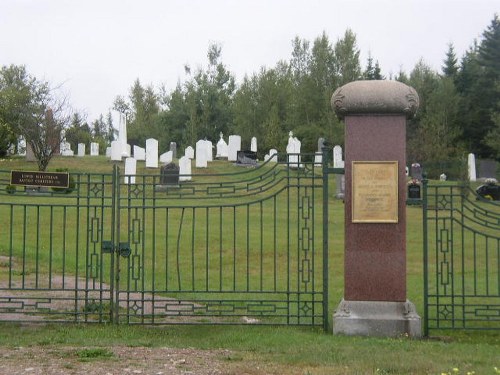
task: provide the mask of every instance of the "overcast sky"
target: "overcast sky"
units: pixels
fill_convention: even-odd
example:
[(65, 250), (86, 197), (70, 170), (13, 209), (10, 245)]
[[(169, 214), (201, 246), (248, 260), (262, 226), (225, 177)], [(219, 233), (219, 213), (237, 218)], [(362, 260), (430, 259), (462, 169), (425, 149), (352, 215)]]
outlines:
[(206, 67), (209, 43), (219, 43), (222, 47), (222, 61), (240, 83), (245, 74), (251, 75), (263, 66), (271, 68), (280, 60), (289, 60), (291, 55), (291, 41), (295, 36), (312, 41), (324, 31), (333, 45), (349, 28), (356, 34), (358, 47), (361, 51), (361, 62), (364, 68), (369, 51), (378, 60), (384, 75), (396, 74), (401, 70), (409, 72), (421, 58), (436, 70), (440, 70), (449, 43), (453, 43), (459, 58), (490, 24), (495, 13), (500, 13), (500, 0), (234, 0), (0, 0), (0, 65), (25, 64), (30, 73), (55, 85), (62, 84), (74, 109), (88, 114), (88, 121), (92, 121), (102, 113), (107, 114), (116, 95), (127, 96), (129, 89), (138, 77), (143, 85), (153, 84), (156, 88), (163, 84), (171, 91), (179, 81), (185, 81), (184, 65), (189, 64), (192, 68)]

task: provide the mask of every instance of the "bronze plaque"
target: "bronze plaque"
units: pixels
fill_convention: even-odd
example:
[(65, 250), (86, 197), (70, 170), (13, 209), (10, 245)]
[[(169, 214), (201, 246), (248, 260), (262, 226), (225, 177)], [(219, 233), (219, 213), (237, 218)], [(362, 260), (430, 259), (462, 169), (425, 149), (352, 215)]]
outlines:
[(352, 223), (398, 223), (398, 161), (352, 161)]
[(16, 171), (12, 170), (11, 173), (11, 179), (10, 184), (13, 185), (34, 186), (39, 187), (48, 187), (69, 188), (69, 173), (65, 172), (43, 172), (21, 171)]

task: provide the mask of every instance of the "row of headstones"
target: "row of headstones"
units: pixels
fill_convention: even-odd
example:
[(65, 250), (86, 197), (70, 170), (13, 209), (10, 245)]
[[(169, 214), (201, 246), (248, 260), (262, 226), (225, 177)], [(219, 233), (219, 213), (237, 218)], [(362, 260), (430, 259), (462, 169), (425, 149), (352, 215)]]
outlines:
[[(206, 168), (209, 162), (213, 161), (213, 146), (211, 141), (205, 140), (199, 140), (196, 144), (196, 153), (192, 146), (188, 146), (185, 150), (184, 156), (180, 157), (178, 161), (179, 165), (179, 181), (187, 181), (191, 180), (192, 166), (191, 160), (194, 159), (196, 168)], [(157, 152), (158, 142), (154, 139), (147, 139), (145, 150), (137, 146), (134, 146), (134, 157), (127, 157), (125, 160), (125, 183), (135, 183), (135, 177), (138, 160), (146, 160), (146, 167), (157, 167)], [(238, 151), (241, 151), (241, 136), (237, 135), (233, 135), (229, 136), (229, 144), (225, 143), (222, 132), (221, 137), (216, 147), (216, 158), (231, 161), (237, 161), (237, 157)], [(292, 167), (300, 167), (300, 155), (301, 142), (290, 131), (289, 139), (286, 151), (289, 156), (289, 165)], [(338, 145), (333, 148), (333, 154), (334, 168), (344, 168), (344, 162), (342, 158), (342, 147)], [(175, 142), (171, 142), (171, 150), (160, 156), (160, 161), (166, 164), (171, 163), (175, 152)], [(320, 166), (322, 161), (322, 148), (324, 144), (324, 139), (320, 138), (318, 142), (318, 152), (316, 153), (315, 164)], [(277, 162), (277, 150), (272, 148), (263, 160), (271, 162)], [(345, 184), (342, 176), (339, 176), (337, 196), (342, 198)], [(257, 147), (257, 140), (254, 136), (251, 141), (251, 151), (256, 153)], [(116, 160), (121, 160), (118, 151), (114, 151)], [(148, 155), (151, 156), (152, 162), (148, 164)], [(121, 147), (121, 145), (118, 141), (116, 146)], [(113, 154), (113, 143), (111, 149), (111, 154)]]
[[(71, 147), (70, 143), (66, 142), (61, 142), (60, 147), (60, 154), (63, 156), (74, 156), (74, 152), (71, 148)], [(99, 154), (99, 144), (94, 142), (90, 143), (90, 155), (93, 156), (98, 156)], [(82, 143), (78, 144), (77, 156), (82, 157), (86, 155), (86, 145)]]

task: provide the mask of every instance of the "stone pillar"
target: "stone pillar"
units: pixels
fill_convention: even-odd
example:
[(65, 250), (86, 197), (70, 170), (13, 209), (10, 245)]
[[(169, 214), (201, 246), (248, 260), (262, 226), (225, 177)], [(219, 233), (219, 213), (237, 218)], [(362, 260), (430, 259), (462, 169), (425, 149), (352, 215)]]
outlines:
[(391, 336), (408, 335), (412, 337), (420, 337), (420, 319), (412, 303), (406, 299), (406, 172), (406, 119), (414, 114), (418, 107), (419, 96), (414, 89), (397, 81), (356, 81), (345, 85), (336, 90), (332, 97), (332, 105), (338, 116), (344, 119), (345, 127), (345, 244), (344, 297), (334, 315), (334, 333), (352, 335)]

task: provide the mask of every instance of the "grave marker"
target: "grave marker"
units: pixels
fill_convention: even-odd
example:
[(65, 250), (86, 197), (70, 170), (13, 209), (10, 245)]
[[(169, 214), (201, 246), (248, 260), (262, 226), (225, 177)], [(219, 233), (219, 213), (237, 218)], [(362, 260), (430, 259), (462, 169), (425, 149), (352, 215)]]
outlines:
[(158, 142), (155, 138), (150, 138), (146, 140), (146, 168), (158, 168)]

